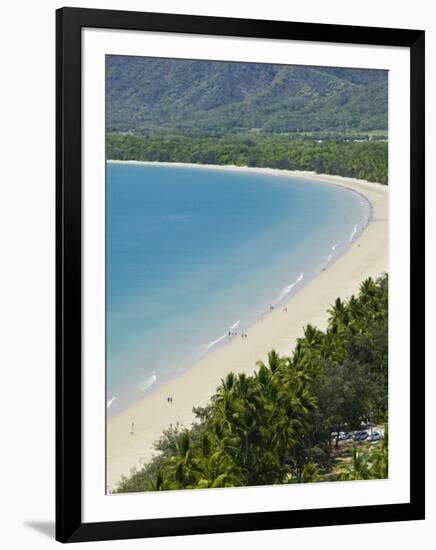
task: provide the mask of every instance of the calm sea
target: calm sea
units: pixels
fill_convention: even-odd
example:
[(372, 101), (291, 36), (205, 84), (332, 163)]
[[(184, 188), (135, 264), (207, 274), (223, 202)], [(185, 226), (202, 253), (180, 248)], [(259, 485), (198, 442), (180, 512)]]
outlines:
[(336, 186), (295, 178), (190, 167), (107, 163), (107, 388), (108, 414), (116, 413), (128, 404), (154, 390), (159, 384), (189, 368), (193, 361), (225, 342), (228, 331), (242, 331), (273, 306), (280, 305), (344, 251), (359, 234), (371, 215), (369, 203), (359, 195)]

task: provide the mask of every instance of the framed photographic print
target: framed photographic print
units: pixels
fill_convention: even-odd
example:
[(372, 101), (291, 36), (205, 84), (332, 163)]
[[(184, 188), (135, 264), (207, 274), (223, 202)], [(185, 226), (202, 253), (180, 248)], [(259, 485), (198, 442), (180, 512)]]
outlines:
[(57, 540), (67, 542), (421, 519), (424, 515), (424, 31), (65, 8), (57, 10)]

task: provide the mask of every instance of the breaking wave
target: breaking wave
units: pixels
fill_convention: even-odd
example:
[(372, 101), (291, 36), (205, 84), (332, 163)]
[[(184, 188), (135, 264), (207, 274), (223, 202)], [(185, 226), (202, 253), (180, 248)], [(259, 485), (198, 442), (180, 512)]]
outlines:
[(107, 403), (107, 409), (111, 408), (110, 407), (116, 399), (116, 397), (112, 397)]
[(137, 387), (143, 391), (145, 391), (151, 387), (157, 380), (157, 376), (155, 370), (150, 376), (143, 381), (139, 383)]
[(297, 279), (292, 283), (284, 287), (281, 292), (277, 299), (278, 302), (282, 300), (286, 295), (290, 293), (295, 286), (303, 280), (304, 275), (302, 272)]
[(226, 338), (227, 334), (225, 334), (210, 342), (206, 345), (206, 350), (208, 350), (210, 349), (221, 341)]

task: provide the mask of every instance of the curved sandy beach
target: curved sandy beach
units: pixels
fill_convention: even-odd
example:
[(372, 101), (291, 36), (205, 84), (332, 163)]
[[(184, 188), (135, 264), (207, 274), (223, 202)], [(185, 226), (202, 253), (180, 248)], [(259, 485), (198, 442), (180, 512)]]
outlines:
[[(373, 216), (368, 226), (343, 255), (291, 297), (287, 304), (287, 313), (280, 308), (267, 314), (247, 331), (249, 337), (244, 340), (237, 338), (198, 361), (186, 373), (160, 386), (152, 393), (114, 417), (108, 419), (107, 430), (107, 486), (112, 489), (123, 475), (127, 475), (131, 469), (149, 460), (154, 453), (153, 443), (169, 425), (179, 423), (187, 427), (194, 419), (192, 412), (193, 406), (204, 405), (214, 392), (221, 379), (230, 371), (252, 373), (258, 360), (266, 360), (268, 352), (273, 348), (283, 355), (292, 352), (296, 338), (302, 335), (302, 328), (308, 323), (314, 324), (321, 329), (325, 329), (327, 318), (326, 310), (338, 296), (345, 298), (358, 291), (360, 282), (368, 276), (376, 277), (388, 271), (388, 187), (373, 183), (336, 176), (322, 175), (306, 172), (292, 172), (263, 168), (241, 168), (229, 166), (213, 167), (225, 170), (261, 171), (273, 175), (286, 175), (314, 179), (341, 186), (359, 193), (368, 199), (372, 206)], [(167, 402), (167, 395), (173, 396), (173, 404)], [(135, 427), (133, 435), (131, 431), (132, 420)], [(210, 168), (203, 165), (193, 165), (199, 167)]]

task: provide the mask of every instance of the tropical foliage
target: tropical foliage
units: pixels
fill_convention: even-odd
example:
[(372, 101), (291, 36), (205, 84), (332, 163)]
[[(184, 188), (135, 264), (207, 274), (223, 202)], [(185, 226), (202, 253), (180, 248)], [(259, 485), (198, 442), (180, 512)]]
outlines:
[(108, 133), (106, 157), (113, 160), (127, 160), (190, 163), (263, 167), (292, 170), (299, 170), (352, 177), (387, 184), (388, 178), (388, 145), (386, 141), (352, 141), (300, 139), (284, 135), (246, 134), (227, 134), (211, 136), (164, 134), (137, 135), (116, 133)]
[[(313, 482), (327, 479), (326, 472), (331, 471), (334, 452), (338, 445), (339, 431), (360, 429), (363, 423), (387, 423), (388, 343), (388, 278), (386, 274), (375, 282), (371, 277), (362, 282), (359, 294), (344, 301), (338, 298), (329, 311), (328, 328), (322, 331), (311, 325), (306, 326), (290, 357), (282, 357), (273, 350), (269, 354), (267, 363), (259, 362), (253, 375), (229, 373), (219, 386), (206, 407), (193, 408), (197, 420), (189, 429), (170, 425), (155, 446), (157, 454), (150, 463), (121, 481), (117, 492), (189, 489)], [(350, 466), (329, 479), (369, 479), (386, 477), (388, 466), (387, 453), (388, 445), (387, 432), (382, 441), (371, 445), (372, 450), (363, 452), (359, 448), (354, 449)]]
[(354, 448), (352, 454), (352, 461), (349, 467), (343, 470), (338, 477), (339, 481), (374, 479), (383, 479), (388, 477), (388, 433), (386, 425), (384, 434), (378, 445), (371, 448), (371, 450)]

